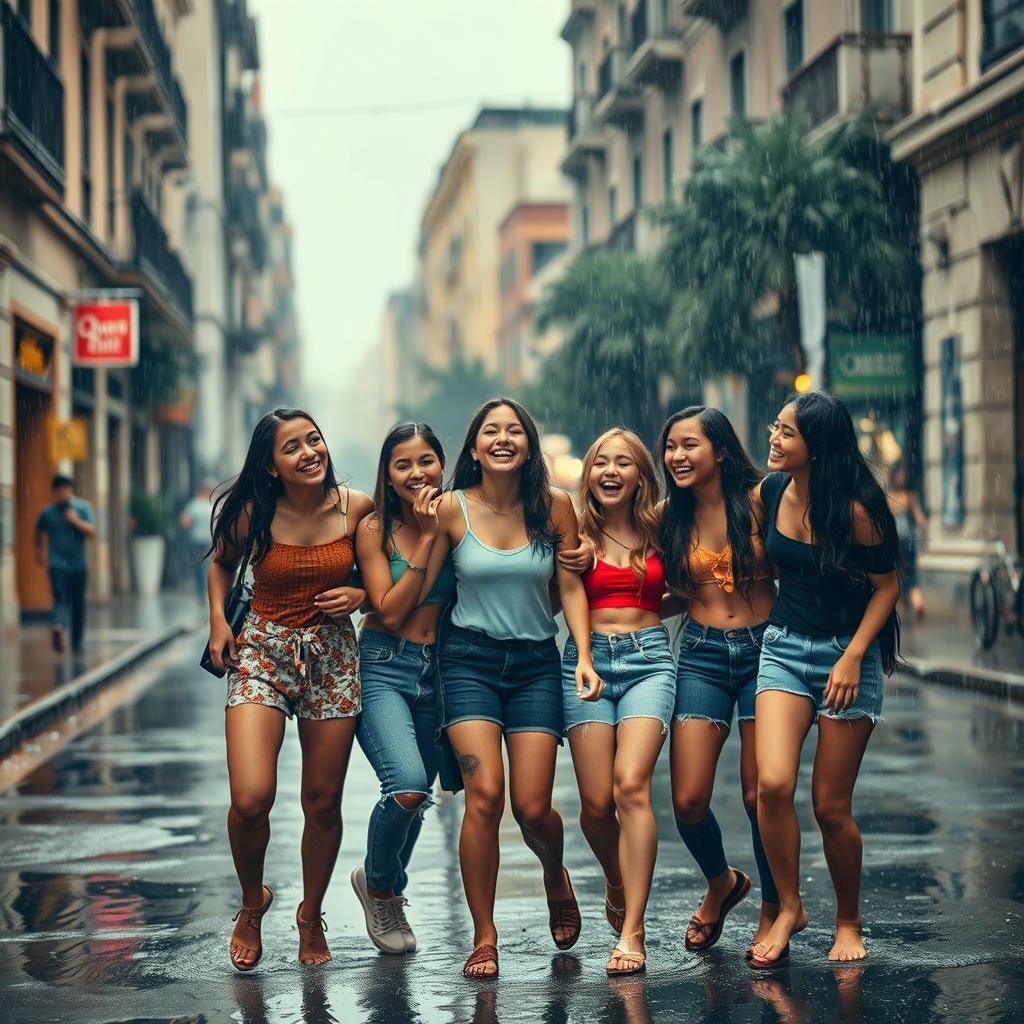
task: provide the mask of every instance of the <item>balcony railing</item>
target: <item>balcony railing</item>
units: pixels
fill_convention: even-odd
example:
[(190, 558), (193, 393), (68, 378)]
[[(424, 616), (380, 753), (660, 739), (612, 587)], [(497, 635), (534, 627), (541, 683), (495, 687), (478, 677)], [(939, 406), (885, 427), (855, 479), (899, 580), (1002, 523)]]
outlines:
[(598, 69), (599, 97), (596, 115), (599, 123), (613, 123), (631, 132), (643, 121), (643, 98), (639, 89), (626, 76), (627, 52), (623, 47), (614, 47), (606, 54)]
[(910, 114), (911, 96), (910, 64), (911, 36), (902, 34), (842, 34), (816, 58), (797, 70), (783, 89), (785, 109), (802, 112), (808, 117), (812, 130), (837, 116), (857, 113), (873, 103), (878, 104), (879, 118), (893, 120)]
[(260, 271), (266, 266), (267, 246), (267, 239), (260, 213), (258, 192), (245, 177), (236, 176), (229, 182), (228, 193), (228, 209), (229, 227), (235, 235), (244, 238), (247, 243), (252, 265)]
[(632, 14), (631, 25), (632, 50), (626, 73), (630, 82), (638, 86), (651, 85), (667, 90), (673, 89), (678, 82), (682, 71), (684, 52), (681, 36), (673, 22), (669, 0), (639, 0)]
[(170, 50), (165, 41), (155, 14), (152, 0), (133, 0), (133, 6), (140, 35), (153, 63), (160, 86), (172, 112), (174, 120), (183, 140), (187, 140), (187, 104), (180, 86), (173, 72)]
[(0, 86), (0, 140), (11, 139), (47, 177), (51, 186), (62, 192), (64, 181), (64, 89), (54, 66), (37, 48), (29, 30), (10, 5), (0, 3), (0, 33), (2, 37), (2, 76)]
[(193, 288), (191, 279), (177, 255), (170, 249), (165, 231), (141, 193), (137, 189), (132, 196), (131, 210), (134, 242), (133, 261), (136, 268), (148, 278), (185, 320), (191, 323), (193, 315)]
[(747, 0), (683, 0), (680, 11), (685, 15), (702, 18), (718, 26), (722, 32), (728, 32), (747, 12)]
[(587, 169), (587, 158), (595, 155), (600, 156), (604, 154), (607, 148), (607, 136), (596, 123), (594, 113), (594, 98), (586, 94), (577, 94), (568, 115), (568, 147), (560, 168), (564, 174), (575, 177), (582, 177)]

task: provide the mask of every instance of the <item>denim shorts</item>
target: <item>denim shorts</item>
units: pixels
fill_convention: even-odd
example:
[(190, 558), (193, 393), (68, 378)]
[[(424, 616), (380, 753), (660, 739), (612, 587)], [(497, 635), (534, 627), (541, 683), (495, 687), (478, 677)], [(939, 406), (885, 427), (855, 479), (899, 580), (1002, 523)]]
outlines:
[(603, 681), (603, 691), (598, 701), (583, 701), (576, 694), (575, 671), (578, 661), (578, 649), (571, 637), (566, 641), (562, 662), (562, 690), (565, 731), (585, 723), (603, 723), (614, 726), (629, 718), (645, 717), (658, 719), (666, 732), (675, 694), (675, 673), (668, 632), (664, 625), (622, 634), (591, 633), (591, 645), (594, 668)]
[(562, 685), (559, 653), (553, 638), (538, 641), (495, 639), (481, 631), (452, 625), (447, 632), (440, 656), (440, 705), (442, 726), (446, 728), (461, 721), (482, 720), (498, 723), (504, 733), (541, 732), (555, 735), (561, 744), (562, 722)]
[(755, 714), (755, 700), (764, 623), (748, 627), (736, 627), (723, 630), (687, 620), (682, 634), (676, 676), (676, 698), (674, 716), (678, 720), (703, 719), (730, 729), (735, 708), (739, 721), (753, 721)]
[(850, 643), (852, 636), (838, 637), (812, 637), (790, 630), (788, 626), (769, 624), (764, 632), (757, 686), (757, 693), (774, 690), (805, 696), (813, 702), (816, 714), (838, 719), (852, 719), (867, 717), (876, 723), (881, 716), (883, 693), (883, 675), (880, 649), (877, 639), (872, 641), (862, 661), (857, 700), (848, 708), (832, 714), (824, 703), (823, 696), (831, 670)]

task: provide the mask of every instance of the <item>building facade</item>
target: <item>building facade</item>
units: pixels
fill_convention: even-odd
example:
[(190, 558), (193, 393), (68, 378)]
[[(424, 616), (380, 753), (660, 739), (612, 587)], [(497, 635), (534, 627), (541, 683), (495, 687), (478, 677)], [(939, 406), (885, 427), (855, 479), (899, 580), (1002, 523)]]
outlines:
[(999, 539), (1019, 555), (1024, 549), (1024, 146), (1024, 4), (1017, 0), (933, 0), (914, 5), (913, 30), (914, 45), (913, 112), (891, 132), (894, 156), (914, 163), (921, 181), (920, 218), (924, 320), (926, 498), (930, 524), (929, 545), (922, 567), (963, 577)]

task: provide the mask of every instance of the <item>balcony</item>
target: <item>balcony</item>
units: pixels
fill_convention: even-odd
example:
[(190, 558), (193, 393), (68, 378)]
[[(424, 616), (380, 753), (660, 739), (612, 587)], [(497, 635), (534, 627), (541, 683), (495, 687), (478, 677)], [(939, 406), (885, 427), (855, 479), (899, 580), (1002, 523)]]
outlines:
[(170, 307), (187, 325), (191, 325), (193, 314), (193, 288), (191, 279), (177, 255), (171, 249), (162, 226), (141, 193), (137, 190), (132, 194), (131, 211), (134, 244), (132, 259), (125, 269), (130, 275), (141, 274), (147, 291)]
[(650, 85), (669, 92), (677, 87), (680, 81), (683, 67), (684, 50), (681, 38), (672, 21), (669, 0), (639, 0), (632, 16), (632, 37), (633, 51), (626, 69), (627, 79), (636, 86)]
[(569, 15), (560, 32), (561, 38), (571, 45), (575, 45), (584, 31), (592, 25), (595, 17), (598, 0), (571, 0), (571, 9)]
[(723, 33), (728, 31), (747, 14), (747, 0), (682, 0), (680, 8), (682, 14), (688, 16), (705, 20), (715, 24)]
[(228, 232), (232, 240), (232, 253), (242, 262), (248, 257), (248, 263), (255, 269), (260, 271), (266, 266), (267, 252), (267, 239), (259, 205), (259, 192), (244, 174), (236, 173), (230, 180), (227, 191)]
[(260, 65), (257, 30), (254, 18), (248, 13), (246, 0), (220, 0), (219, 6), (222, 19), (222, 30), (225, 43), (238, 47), (240, 51), (243, 70), (259, 70)]
[(58, 201), (62, 198), (65, 178), (64, 159), (64, 90), (54, 66), (37, 48), (28, 28), (9, 5), (0, 3), (0, 54), (2, 58), (0, 77), (0, 152), (18, 171), (32, 192)]
[(568, 147), (561, 164), (562, 173), (571, 177), (580, 178), (585, 176), (588, 166), (588, 159), (592, 157), (603, 158), (606, 154), (608, 142), (606, 135), (595, 123), (593, 114), (594, 104), (593, 96), (578, 94), (569, 113), (568, 128)]
[(634, 252), (636, 247), (636, 222), (637, 216), (634, 211), (616, 225), (615, 225), (603, 247), (606, 251), (613, 251)]
[(907, 34), (848, 34), (840, 36), (824, 51), (796, 71), (782, 90), (784, 107), (788, 110), (802, 112), (808, 117), (811, 129), (820, 128), (838, 117), (857, 114), (871, 104), (877, 104), (879, 120), (891, 123), (909, 114), (911, 107), (911, 36)]
[(644, 102), (641, 90), (626, 78), (627, 51), (623, 48), (615, 47), (607, 53), (599, 68), (599, 97), (595, 113), (596, 122), (600, 125), (613, 125), (634, 134), (642, 127), (644, 114)]

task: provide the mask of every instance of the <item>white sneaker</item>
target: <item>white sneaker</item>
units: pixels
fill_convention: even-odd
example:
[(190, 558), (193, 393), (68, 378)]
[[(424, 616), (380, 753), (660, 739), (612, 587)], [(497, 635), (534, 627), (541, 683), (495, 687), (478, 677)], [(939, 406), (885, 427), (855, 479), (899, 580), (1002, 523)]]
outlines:
[(351, 884), (363, 908), (368, 936), (377, 948), (387, 954), (400, 954), (406, 952), (406, 942), (397, 922), (392, 899), (378, 899), (368, 893), (364, 867), (360, 865), (351, 873)]
[(404, 908), (408, 905), (408, 900), (400, 896), (395, 896), (392, 901), (394, 920), (405, 942), (405, 951), (410, 952), (415, 951), (417, 947), (416, 937), (406, 917)]

